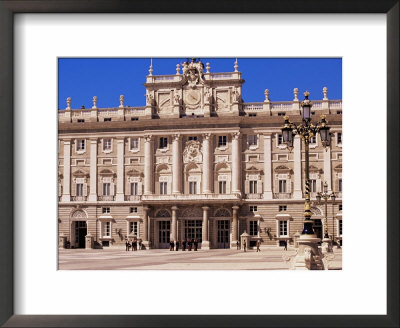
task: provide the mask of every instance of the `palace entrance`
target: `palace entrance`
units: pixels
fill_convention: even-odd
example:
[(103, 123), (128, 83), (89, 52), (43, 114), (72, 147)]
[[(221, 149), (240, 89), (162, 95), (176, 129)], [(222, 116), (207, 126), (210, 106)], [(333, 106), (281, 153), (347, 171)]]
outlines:
[(185, 226), (184, 233), (184, 238), (188, 241), (192, 239), (196, 239), (200, 244), (202, 241), (202, 220), (185, 220), (184, 222)]
[(158, 238), (159, 248), (169, 248), (170, 238), (170, 221), (158, 221), (158, 231), (159, 235)]
[(85, 248), (85, 238), (87, 234), (87, 225), (86, 221), (74, 221), (75, 243), (75, 247), (78, 248)]
[(230, 220), (217, 220), (217, 248), (230, 248), (229, 238), (230, 236)]

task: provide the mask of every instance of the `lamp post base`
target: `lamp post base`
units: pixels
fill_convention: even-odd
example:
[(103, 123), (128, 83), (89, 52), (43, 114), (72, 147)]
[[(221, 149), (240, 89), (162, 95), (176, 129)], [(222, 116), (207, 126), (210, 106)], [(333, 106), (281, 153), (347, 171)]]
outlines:
[(318, 248), (318, 243), (322, 240), (314, 235), (310, 235), (302, 234), (298, 240), (299, 249), (297, 254), (294, 260), (294, 265), (293, 270), (324, 270), (324, 264), (323, 264), (320, 252)]

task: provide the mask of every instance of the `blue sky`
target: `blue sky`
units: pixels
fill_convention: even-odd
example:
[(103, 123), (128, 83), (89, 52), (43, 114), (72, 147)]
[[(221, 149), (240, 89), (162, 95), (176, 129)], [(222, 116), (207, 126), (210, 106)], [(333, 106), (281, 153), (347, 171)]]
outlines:
[[(97, 107), (117, 107), (119, 103), (119, 97), (122, 93), (125, 97), (125, 106), (145, 106), (145, 89), (143, 85), (150, 65), (150, 58), (58, 58), (58, 108), (63, 110), (66, 106), (66, 97), (72, 97), (71, 108), (79, 108), (83, 105), (87, 108), (92, 107), (92, 96), (98, 96)], [(324, 86), (328, 87), (328, 99), (342, 99), (342, 58), (242, 58), (238, 57), (238, 64), (244, 80), (242, 96), (245, 102), (262, 102), (264, 98), (264, 89), (270, 89), (270, 101), (291, 101), (293, 97), (293, 88), (299, 88), (299, 98), (303, 99), (303, 91), (308, 90), (311, 94), (309, 99), (323, 99), (322, 90)], [(176, 64), (185, 62), (187, 58), (153, 58), (153, 75), (176, 74)], [(200, 58), (203, 63), (209, 62), (211, 67), (210, 73), (233, 72), (235, 58)]]

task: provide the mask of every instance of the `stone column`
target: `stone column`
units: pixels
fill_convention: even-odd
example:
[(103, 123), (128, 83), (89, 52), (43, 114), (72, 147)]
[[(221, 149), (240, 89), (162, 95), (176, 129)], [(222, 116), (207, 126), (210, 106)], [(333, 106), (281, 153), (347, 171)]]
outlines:
[(97, 138), (93, 138), (95, 139), (90, 139), (90, 191), (88, 199), (90, 201), (97, 201), (97, 147), (98, 145)]
[(302, 172), (301, 155), (302, 157), (301, 150), (301, 139), (297, 134), (294, 139), (294, 187), (293, 198), (296, 199), (301, 199), (303, 198), (302, 191)]
[(211, 150), (211, 135), (210, 133), (207, 133), (203, 134), (203, 141), (202, 145), (203, 151), (203, 177), (202, 181), (203, 185), (203, 194), (208, 194), (212, 193), (212, 172), (213, 158)]
[(241, 184), (240, 177), (241, 163), (240, 142), (240, 132), (235, 132), (233, 133), (232, 134), (232, 193), (241, 193)]
[(124, 201), (124, 146), (125, 144), (124, 139), (118, 139), (117, 142), (117, 184), (116, 201)]
[(264, 199), (273, 199), (272, 184), (272, 155), (271, 138), (271, 134), (267, 134), (269, 135), (264, 135)]
[(324, 180), (327, 181), (328, 187), (328, 192), (331, 193), (332, 191), (332, 183), (331, 164), (331, 147), (327, 147), (324, 153)]
[(208, 206), (204, 206), (202, 207), (203, 211), (202, 232), (202, 241), (201, 248), (204, 249), (210, 249), (209, 233), (208, 228), (208, 212), (210, 208)]
[(175, 134), (174, 136), (173, 134), (172, 151), (172, 193), (175, 194), (181, 194), (182, 192), (182, 166), (181, 143), (181, 137), (179, 134)]
[(171, 226), (171, 232), (170, 239), (176, 242), (177, 240), (177, 213), (178, 207), (174, 206), (172, 206), (171, 211), (172, 209)]
[(236, 244), (238, 240), (238, 214), (239, 206), (233, 206), (232, 209), (233, 209), (232, 226), (232, 239), (231, 248), (237, 249), (236, 248)]
[(153, 194), (153, 145), (152, 136), (150, 135), (145, 135), (145, 147), (144, 179), (144, 195), (149, 195)]
[(70, 175), (71, 161), (71, 140), (64, 140), (64, 160), (63, 164), (64, 166), (63, 177), (64, 181), (63, 188), (63, 193), (61, 199), (62, 202), (69, 202), (70, 200), (70, 185), (71, 179)]
[(148, 249), (150, 245), (149, 236), (149, 224), (148, 213), (149, 209), (147, 206), (143, 206), (143, 240), (142, 242), (145, 248)]

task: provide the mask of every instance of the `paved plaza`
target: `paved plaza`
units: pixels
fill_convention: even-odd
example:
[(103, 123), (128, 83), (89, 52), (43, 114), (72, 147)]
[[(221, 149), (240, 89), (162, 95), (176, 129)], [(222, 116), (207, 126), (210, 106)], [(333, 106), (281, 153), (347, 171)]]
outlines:
[[(135, 251), (126, 251), (120, 248), (88, 249), (59, 249), (59, 269), (62, 270), (288, 270), (289, 266), (283, 257), (288, 256), (294, 256), (296, 253), (296, 249), (290, 247), (287, 252), (282, 248), (272, 247), (270, 248), (263, 248), (260, 253), (255, 250), (248, 250), (247, 252), (229, 249), (219, 249), (191, 251), (171, 251), (163, 249), (158, 249)], [(329, 269), (341, 269), (342, 257), (342, 249), (334, 249), (335, 258), (330, 264)]]

